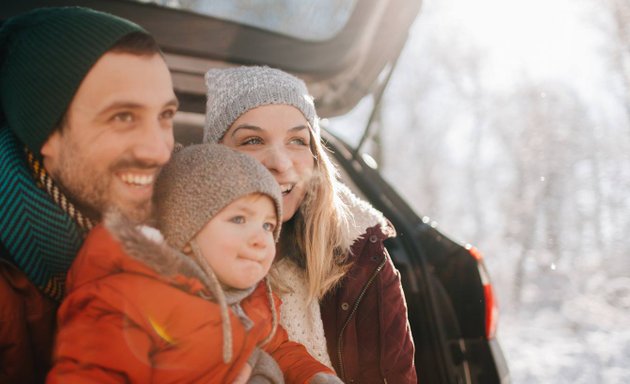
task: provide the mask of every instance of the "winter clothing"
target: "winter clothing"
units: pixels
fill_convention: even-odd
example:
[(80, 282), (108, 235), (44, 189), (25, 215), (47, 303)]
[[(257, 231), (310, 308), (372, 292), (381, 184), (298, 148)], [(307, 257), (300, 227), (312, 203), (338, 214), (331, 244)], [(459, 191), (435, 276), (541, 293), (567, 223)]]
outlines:
[(351, 267), (337, 287), (327, 294), (321, 302), (320, 306), (328, 350), (337, 374), (345, 383), (417, 383), (414, 363), (414, 345), (407, 318), (407, 308), (398, 271), (395, 268), (382, 241), (395, 235), (393, 228), (385, 220), (382, 215), (367, 203), (357, 198), (346, 188), (342, 188), (340, 192), (350, 208), (355, 222), (355, 241), (352, 246), (350, 259)]
[(230, 203), (240, 197), (253, 193), (267, 194), (274, 201), (278, 220), (273, 233), (277, 241), (279, 234), (282, 214), (281, 210), (282, 202), (281, 194), (278, 184), (266, 168), (250, 156), (240, 153), (221, 145), (200, 144), (187, 147), (173, 154), (171, 160), (164, 166), (156, 183), (155, 194), (157, 218), (161, 230), (169, 244), (180, 250), (198, 233), (213, 216)]
[(7, 123), (10, 128), (29, 149), (38, 157), (43, 144), (60, 121), (84, 77), (100, 57), (122, 37), (133, 32), (145, 32), (142, 28), (133, 23), (109, 14), (79, 7), (66, 7), (64, 8), (40, 8), (14, 17), (6, 21), (0, 30), (0, 97), (2, 106), (1, 125)]
[[(58, 301), (63, 295), (63, 286), (65, 275), (81, 245), (85, 231), (58, 205), (50, 197), (46, 192), (38, 187), (29, 168), (23, 147), (9, 129), (0, 129), (0, 240), (7, 252), (4, 257), (23, 271), (32, 282), (46, 295)], [(39, 171), (43, 171), (43, 167), (38, 166)]]
[[(32, 284), (24, 273), (7, 261), (3, 256), (0, 261), (0, 383), (42, 383), (50, 367), (50, 357), (53, 341), (57, 303), (44, 295)], [(4, 253), (0, 243), (0, 253)]]
[(210, 144), (202, 144), (189, 146), (174, 153), (170, 161), (163, 169), (156, 183), (155, 198), (157, 202), (157, 216), (162, 232), (170, 245), (181, 251), (185, 246), (190, 245), (194, 256), (208, 278), (208, 284), (213, 290), (222, 315), (222, 333), (228, 337), (223, 347), (223, 359), (226, 363), (230, 361), (232, 355), (231, 336), (231, 328), (228, 318), (225, 296), (215, 275), (193, 238), (215, 215), (232, 202), (251, 193), (259, 193), (267, 195), (274, 203), (276, 211), (276, 220), (274, 234), (276, 241), (279, 235), (281, 224), (281, 194), (278, 184), (268, 170), (253, 158), (220, 145)]
[(280, 277), (282, 284), (290, 289), (279, 293), (282, 303), (280, 314), (280, 322), (286, 330), (290, 339), (304, 345), (309, 353), (324, 365), (333, 368), (327, 348), (326, 339), (322, 322), (319, 303), (315, 300), (308, 301), (308, 289), (306, 271), (287, 256), (273, 264), (275, 271), (274, 276)]
[(331, 374), (330, 370), (310, 357), (302, 345), (289, 341), (283, 328), (274, 329), (272, 319), (279, 306), (279, 300), (268, 291), (264, 283), (257, 285), (251, 294), (230, 305), (238, 305), (242, 312), (230, 311), (229, 316), (232, 332), (233, 359), (227, 364), (223, 362), (217, 342), (225, 343), (226, 335), (221, 335), (221, 314), (215, 299), (216, 294), (206, 284), (208, 276), (191, 258), (161, 242), (150, 239), (133, 227), (112, 221), (107, 217), (105, 226), (97, 226), (89, 235), (68, 275), (68, 294), (59, 311), (59, 327), (54, 356), (55, 365), (48, 377), (48, 383), (75, 382), (81, 377), (94, 381), (107, 381), (143, 383), (148, 382), (204, 382), (222, 383), (234, 380), (258, 346), (271, 355), (284, 372), (286, 381), (292, 383), (305, 383), (319, 372)]
[[(417, 383), (414, 362), (414, 346), (407, 318), (407, 308), (399, 276), (383, 244), (384, 240), (395, 235), (394, 230), (381, 214), (365, 201), (359, 199), (345, 186), (339, 185), (340, 196), (350, 210), (353, 223), (348, 235), (353, 241), (348, 242), (353, 245), (348, 249), (350, 268), (341, 281), (321, 301), (316, 312), (307, 302), (307, 293), (301, 286), (305, 284), (304, 271), (299, 269), (300, 262), (290, 249), (275, 266), (282, 283), (292, 288), (290, 292), (281, 293), (281, 324), (286, 330), (292, 340), (302, 343), (310, 351), (328, 350), (325, 359), (332, 359), (332, 366), (345, 383)], [(324, 333), (325, 337), (309, 337), (309, 332)], [(314, 313), (322, 314), (318, 319)]]
[(282, 104), (293, 106), (300, 110), (309, 123), (314, 137), (319, 140), (319, 125), (313, 101), (303, 81), (285, 72), (273, 68), (256, 66), (247, 67), (243, 66), (232, 68), (210, 69), (205, 76), (207, 92), (206, 118), (203, 142), (219, 143), (226, 132), (236, 119), (249, 110), (263, 105)]
[(283, 382), (283, 374), (275, 360), (267, 353), (259, 348), (257, 348), (250, 357), (247, 362), (252, 369), (248, 384), (263, 384)]
[[(69, 203), (45, 173), (44, 169), (32, 156), (30, 166), (24, 149), (10, 130), (0, 127), (0, 371), (0, 383), (23, 383), (42, 382), (49, 368), (54, 330), (56, 309), (64, 291), (65, 276), (83, 240), (84, 229), (42, 189), (37, 185), (32, 173), (43, 176), (37, 180), (46, 179), (58, 198)], [(63, 206), (77, 213), (70, 203)]]

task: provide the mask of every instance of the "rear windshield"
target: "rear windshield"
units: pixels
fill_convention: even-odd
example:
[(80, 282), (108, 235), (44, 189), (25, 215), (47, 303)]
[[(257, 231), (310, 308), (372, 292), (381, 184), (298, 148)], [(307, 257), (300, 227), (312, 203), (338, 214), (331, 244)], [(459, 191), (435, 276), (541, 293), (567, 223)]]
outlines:
[(340, 32), (348, 21), (356, 4), (356, 0), (197, 0), (134, 0), (143, 3), (153, 3), (161, 6), (185, 10), (275, 32), (308, 41), (323, 41), (331, 38)]

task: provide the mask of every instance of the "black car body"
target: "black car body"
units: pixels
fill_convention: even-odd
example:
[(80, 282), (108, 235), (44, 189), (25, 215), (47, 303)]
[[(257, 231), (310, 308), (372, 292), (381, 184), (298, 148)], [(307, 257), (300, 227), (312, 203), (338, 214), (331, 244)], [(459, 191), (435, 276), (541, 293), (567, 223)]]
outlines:
[[(22, 0), (1, 3), (0, 20), (36, 7), (47, 6), (81, 5), (109, 12), (132, 20), (143, 26), (154, 35), (163, 49), (174, 80), (175, 89), (183, 111), (177, 119), (176, 138), (183, 143), (200, 141), (205, 103), (204, 72), (211, 67), (235, 65), (262, 64), (283, 69), (305, 79), (315, 98), (320, 117), (341, 116), (351, 109), (364, 97), (372, 97), (376, 106), (406, 39), (409, 28), (419, 12), (420, 0), (351, 0), (347, 17), (341, 28), (329, 38), (310, 40), (195, 12), (138, 1), (108, 0), (66, 1)], [(416, 364), (420, 383), (506, 383), (510, 381), (507, 366), (495, 335), (497, 312), (491, 285), (480, 254), (472, 247), (460, 245), (441, 234), (430, 221), (417, 215), (405, 202), (361, 156), (361, 146), (354, 149), (325, 130), (322, 137), (343, 172), (344, 181), (381, 211), (396, 226), (398, 237), (388, 240), (386, 245), (401, 275), (408, 306), (410, 323), (416, 347)], [(191, 3), (193, 8), (202, 2), (170, 1), (175, 4)]]

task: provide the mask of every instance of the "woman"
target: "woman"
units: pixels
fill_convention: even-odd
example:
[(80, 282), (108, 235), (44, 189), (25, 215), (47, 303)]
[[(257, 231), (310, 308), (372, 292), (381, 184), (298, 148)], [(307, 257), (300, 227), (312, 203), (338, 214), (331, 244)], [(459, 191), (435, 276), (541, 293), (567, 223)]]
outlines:
[(345, 383), (415, 383), (416, 375), (413, 361), (414, 347), (407, 319), (407, 311), (399, 276), (383, 244), (384, 239), (394, 235), (394, 231), (379, 211), (355, 196), (336, 179), (336, 171), (321, 144), (318, 120), (312, 99), (302, 81), (284, 72), (266, 67), (241, 67), (225, 69), (210, 69), (206, 75), (208, 95), (204, 141), (222, 144), (255, 157), (273, 174), (283, 193), (283, 230), (279, 243), (273, 275), (282, 300), (281, 321), (291, 339), (304, 344), (314, 357), (333, 367)]

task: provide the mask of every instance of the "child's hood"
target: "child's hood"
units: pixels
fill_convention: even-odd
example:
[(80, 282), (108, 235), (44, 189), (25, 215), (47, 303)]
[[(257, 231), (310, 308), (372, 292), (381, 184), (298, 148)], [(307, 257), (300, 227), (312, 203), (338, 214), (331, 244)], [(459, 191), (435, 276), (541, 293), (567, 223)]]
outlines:
[(69, 272), (67, 280), (67, 293), (85, 284), (99, 280), (115, 273), (128, 272), (140, 274), (175, 285), (195, 295), (207, 288), (203, 284), (207, 279), (204, 273), (194, 260), (165, 243), (158, 229), (144, 226), (135, 226), (118, 214), (112, 214), (105, 215), (103, 223), (92, 230), (86, 239)]
[[(218, 304), (221, 310), (222, 322), (224, 359), (226, 363), (232, 359), (232, 340), (228, 306), (233, 308), (234, 313), (247, 327), (248, 317), (240, 308), (240, 301), (251, 294), (258, 284), (250, 289), (237, 291), (224, 291), (209, 266), (201, 267), (193, 257), (188, 256), (167, 244), (157, 229), (145, 226), (136, 226), (117, 213), (110, 213), (105, 216), (103, 224), (94, 228), (87, 238), (68, 275), (68, 293), (84, 284), (98, 280), (114, 273), (127, 272), (139, 274), (163, 281), (167, 284), (173, 285)], [(277, 325), (277, 315), (269, 283), (266, 280), (269, 302), (273, 317), (272, 331), (265, 343), (274, 335)]]

